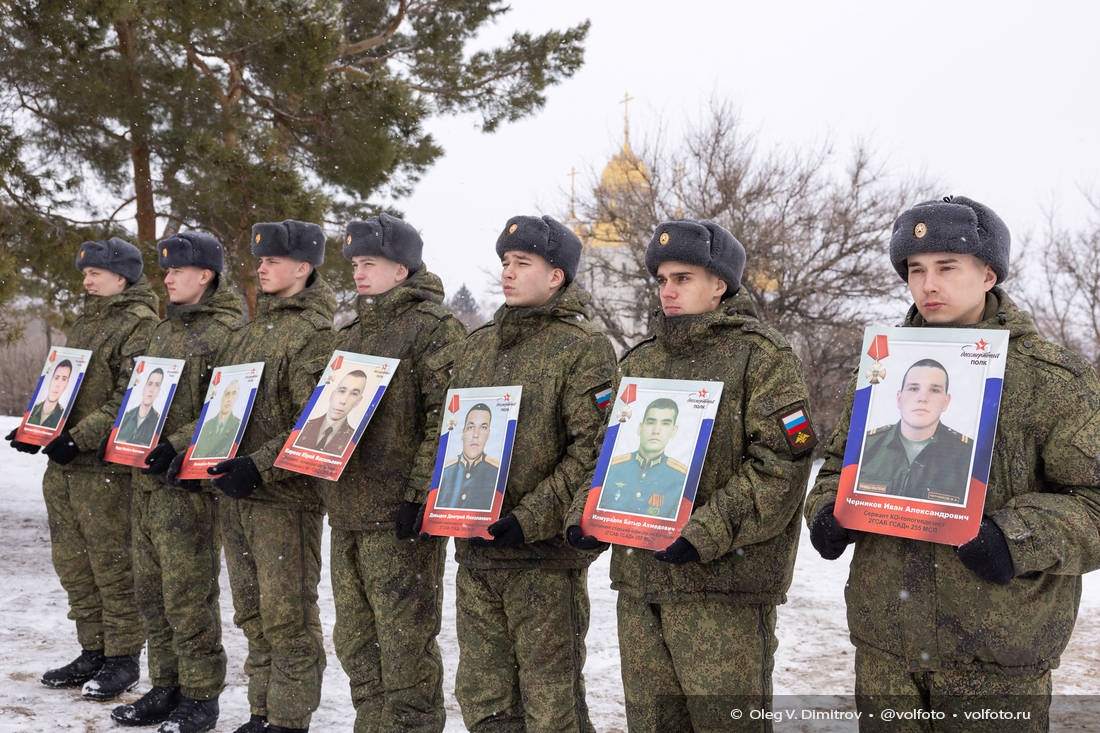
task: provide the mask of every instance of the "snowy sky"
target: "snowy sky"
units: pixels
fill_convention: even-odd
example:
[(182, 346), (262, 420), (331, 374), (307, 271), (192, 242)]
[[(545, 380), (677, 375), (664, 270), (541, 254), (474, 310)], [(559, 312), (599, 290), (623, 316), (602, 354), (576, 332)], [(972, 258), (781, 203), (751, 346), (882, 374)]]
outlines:
[(487, 286), (486, 270), (500, 269), (492, 247), (507, 217), (519, 213), (567, 214), (570, 167), (578, 168), (577, 188), (587, 187), (622, 143), (623, 93), (630, 93), (631, 140), (636, 149), (662, 125), (667, 135), (700, 118), (712, 98), (737, 105), (743, 121), (769, 144), (810, 146), (830, 140), (842, 153), (862, 139), (899, 175), (920, 174), (943, 185), (943, 193), (962, 193), (992, 206), (1007, 222), (1017, 242), (1040, 227), (1044, 210), (1053, 200), (1066, 223), (1081, 222), (1085, 208), (1080, 189), (1100, 190), (1100, 46), (1095, 35), (1100, 23), (1100, 4), (1084, 0), (891, 3), (850, 0), (747, 2), (582, 0), (517, 0), (511, 13), (485, 36), (486, 43), (520, 29), (562, 28), (589, 17), (592, 22), (584, 67), (575, 77), (549, 90), (547, 106), (534, 118), (507, 125), (491, 136), (479, 133), (474, 117), (447, 118), (429, 127), (447, 152), (406, 200), (394, 202), (425, 237), (425, 261), (444, 278), (449, 294), (465, 281), (479, 296)]

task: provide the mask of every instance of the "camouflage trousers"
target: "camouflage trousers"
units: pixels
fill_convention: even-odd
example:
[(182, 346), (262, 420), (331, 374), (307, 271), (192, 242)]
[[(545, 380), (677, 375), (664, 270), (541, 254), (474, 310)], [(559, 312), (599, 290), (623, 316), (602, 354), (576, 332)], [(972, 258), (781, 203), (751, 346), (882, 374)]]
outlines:
[(141, 651), (145, 638), (135, 601), (131, 563), (129, 514), (131, 499), (131, 479), (127, 473), (112, 473), (96, 470), (69, 470), (50, 462), (43, 478), (43, 493), (48, 515), (53, 566), (68, 596), (69, 618), (76, 622), (77, 637), (82, 649), (101, 650), (108, 656), (132, 655)]
[(234, 621), (248, 639), (248, 654), (244, 667), (249, 679), (248, 697), (252, 713), (268, 717), (269, 724), (290, 728), (306, 728), (319, 704), (325, 658), (319, 614), (317, 588), (320, 579), (323, 515), (287, 506), (221, 497), (217, 503), (234, 608)]
[[(618, 633), (628, 726), (630, 732), (727, 731), (771, 731), (771, 722), (752, 718), (749, 709), (771, 710), (772, 678), (777, 640), (775, 636), (776, 608), (770, 605), (743, 605), (713, 601), (689, 601), (654, 604), (620, 591), (617, 601)], [(737, 720), (730, 715), (734, 707), (743, 713)]]
[(132, 518), (134, 578), (137, 603), (145, 622), (148, 645), (149, 674), (153, 685), (165, 687), (179, 686), (183, 695), (196, 700), (218, 697), (225, 683), (226, 655), (222, 646), (219, 600), (220, 545), (216, 522), (216, 498), (205, 492), (193, 493), (173, 488), (163, 487), (148, 491), (136, 491), (133, 498)]
[(1010, 674), (978, 670), (912, 670), (904, 663), (873, 651), (857, 648), (855, 658), (855, 691), (857, 711), (861, 714), (859, 728), (860, 732), (923, 733), (934, 731), (956, 731), (960, 733), (1019, 733), (1047, 731), (1049, 727), (1049, 708), (1052, 691), (1051, 674), (1049, 670)]
[(438, 538), (427, 541), (397, 539), (391, 531), (350, 531), (333, 528), (331, 535), (331, 577), (336, 613), (333, 636), (336, 653), (349, 678), (352, 700), (356, 710), (355, 733), (391, 730), (442, 731), (446, 719), (442, 688), (443, 665), (436, 637), (441, 628), (443, 571), (446, 542)]
[(456, 580), (456, 623), (460, 654), (455, 691), (466, 727), (473, 731), (593, 731), (587, 709), (582, 671), (585, 658), (584, 640), (589, 624), (589, 602), (586, 585), (587, 569), (471, 569), (460, 565)]

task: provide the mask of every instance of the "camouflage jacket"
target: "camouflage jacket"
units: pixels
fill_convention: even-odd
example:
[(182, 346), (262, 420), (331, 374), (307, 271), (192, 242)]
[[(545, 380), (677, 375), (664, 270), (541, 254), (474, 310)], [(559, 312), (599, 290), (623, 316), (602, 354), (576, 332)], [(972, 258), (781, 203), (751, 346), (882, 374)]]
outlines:
[[(668, 318), (658, 312), (653, 337), (641, 342), (624, 356), (620, 365), (622, 376), (718, 381), (724, 384), (690, 519), (680, 534), (698, 550), (701, 560), (678, 565), (657, 561), (650, 552), (617, 545), (613, 548), (611, 576), (613, 588), (652, 603), (697, 600), (774, 604), (782, 603), (791, 581), (800, 528), (799, 513), (810, 469), (812, 440), (793, 445), (781, 419), (800, 410), (809, 415), (801, 361), (781, 335), (758, 319), (749, 296), (742, 291), (729, 298), (714, 312)], [(577, 498), (569, 524), (579, 524), (587, 491)]]
[[(241, 300), (224, 281), (220, 280), (218, 284), (209, 286), (196, 305), (182, 305), (171, 303), (167, 306), (167, 318), (154, 328), (145, 356), (186, 359), (185, 364), (161, 433), (177, 452), (182, 452), (190, 443), (205, 396), (210, 377), (215, 367), (222, 366), (221, 355), (226, 348), (234, 330), (240, 326), (242, 314)], [(147, 491), (166, 487), (159, 477), (144, 474), (135, 468), (133, 472), (135, 489)]]
[[(93, 350), (75, 403), (68, 418), (67, 428), (81, 452), (68, 467), (73, 468), (101, 468), (95, 457), (95, 450), (110, 431), (118, 414), (134, 365), (134, 358), (145, 353), (152, 332), (159, 320), (157, 312), (158, 300), (147, 279), (143, 275), (138, 281), (113, 296), (85, 296), (84, 310), (67, 333), (66, 347)], [(103, 470), (114, 473), (128, 473), (131, 467), (111, 464)]]
[(317, 481), (306, 475), (273, 467), (274, 462), (316, 386), (331, 353), (329, 333), (335, 308), (335, 295), (319, 274), (314, 270), (305, 289), (294, 295), (284, 298), (263, 294), (258, 295), (255, 318), (236, 332), (224, 359), (225, 364), (265, 362), (253, 409), (237, 456), (250, 456), (260, 472), (263, 483), (247, 500), (292, 505), (309, 511), (324, 512), (324, 502)]
[(521, 385), (523, 390), (501, 517), (513, 513), (524, 532), (526, 543), (516, 548), (478, 548), (456, 539), (456, 559), (463, 565), (476, 568), (572, 568), (588, 566), (595, 555), (575, 550), (565, 542), (561, 527), (574, 496), (594, 469), (606, 416), (596, 403), (596, 394), (611, 384), (616, 372), (614, 351), (608, 339), (589, 322), (587, 314), (588, 293), (572, 282), (542, 306), (522, 308), (501, 306), (491, 322), (470, 334), (455, 362), (451, 388)]
[[(1100, 565), (1100, 379), (1080, 356), (1042, 339), (1028, 314), (1018, 309), (998, 286), (987, 295), (985, 314), (976, 328), (1009, 329), (1010, 335), (1001, 402), (984, 511), (1005, 533), (1017, 575), (1006, 587), (984, 582), (962, 564), (952, 546), (869, 533), (861, 534), (855, 545), (846, 592), (850, 636), (854, 645), (888, 654), (913, 669), (1041, 670), (1056, 667), (1074, 625), (1082, 587), (1080, 575)], [(848, 431), (855, 380), (849, 385), (848, 406), (828, 444), (825, 462), (806, 503), (806, 517), (809, 522), (821, 508), (835, 502)], [(926, 326), (914, 307), (902, 325), (914, 327)]]
[(330, 487), (328, 498), (329, 523), (335, 527), (352, 530), (391, 529), (401, 500), (424, 503), (430, 485), (438, 440), (437, 432), (426, 433), (428, 423), (438, 424), (438, 413), (446, 391), (455, 352), (466, 336), (464, 325), (442, 305), (444, 289), (439, 278), (423, 268), (391, 291), (378, 296), (358, 296), (357, 318), (334, 334), (334, 349), (402, 359), (340, 480)]

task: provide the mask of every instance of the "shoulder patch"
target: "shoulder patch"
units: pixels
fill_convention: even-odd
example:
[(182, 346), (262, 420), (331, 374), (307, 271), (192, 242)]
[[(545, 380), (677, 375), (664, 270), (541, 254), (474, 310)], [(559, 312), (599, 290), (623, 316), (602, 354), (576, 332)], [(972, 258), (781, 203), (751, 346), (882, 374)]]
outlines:
[(456, 464), (458, 461), (457, 455), (444, 463), (443, 468), (446, 469)]
[(883, 432), (891, 428), (892, 424), (881, 426), (873, 429), (867, 432), (867, 436), (872, 436)]
[(1020, 353), (1034, 358), (1069, 372), (1072, 376), (1080, 378), (1085, 376), (1092, 372), (1092, 367), (1085, 359), (1075, 352), (1035, 335), (1012, 340)]
[(808, 453), (817, 443), (817, 437), (810, 420), (805, 404), (799, 401), (781, 409), (775, 413), (779, 428), (785, 437), (792, 455), (798, 457)]
[(498, 460), (491, 456), (486, 455), (484, 461), (490, 465), (496, 468), (500, 468), (500, 463)]
[(756, 334), (773, 345), (776, 349), (790, 348), (789, 343), (778, 330), (757, 319), (753, 318), (747, 320), (741, 324), (741, 330), (747, 333)]
[(686, 475), (688, 471), (688, 466), (677, 460), (672, 458), (666, 457), (666, 464), (671, 468), (677, 471)]
[(622, 454), (615, 456), (613, 456), (609, 463), (609, 466), (617, 465), (628, 461), (632, 459), (632, 454)]
[(609, 407), (613, 393), (611, 381), (608, 381), (603, 384), (591, 390), (593, 399), (598, 409), (603, 410)]

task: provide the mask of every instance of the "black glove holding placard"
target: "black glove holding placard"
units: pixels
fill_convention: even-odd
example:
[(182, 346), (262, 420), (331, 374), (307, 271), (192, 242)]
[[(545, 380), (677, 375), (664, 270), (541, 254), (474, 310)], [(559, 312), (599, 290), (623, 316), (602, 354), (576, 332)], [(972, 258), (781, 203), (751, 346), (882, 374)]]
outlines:
[(810, 542), (824, 560), (835, 560), (841, 556), (848, 544), (853, 543), (859, 535), (859, 531), (847, 529), (838, 522), (833, 513), (835, 504), (831, 503), (821, 509), (810, 524)]
[(470, 544), (479, 547), (498, 547), (507, 548), (521, 546), (525, 541), (524, 533), (518, 521), (513, 514), (508, 514), (488, 526), (487, 530), (493, 539), (487, 539), (480, 537), (473, 537), (469, 539)]
[(243, 456), (222, 461), (207, 469), (208, 473), (215, 477), (211, 479), (212, 484), (228, 496), (237, 499), (244, 499), (251, 495), (255, 489), (262, 485), (262, 478), (251, 457)]
[(80, 451), (71, 436), (67, 430), (63, 430), (59, 435), (43, 448), (43, 452), (48, 456), (50, 460), (61, 465), (66, 465), (76, 458)]
[(566, 538), (570, 545), (576, 549), (586, 551), (590, 551), (598, 548), (601, 543), (598, 539), (591, 535), (585, 535), (582, 528), (578, 525), (570, 525), (566, 531)]
[(177, 454), (170, 442), (162, 436), (157, 445), (146, 456), (144, 460), (146, 467), (141, 468), (142, 474), (163, 474), (168, 470)]
[(413, 537), (421, 525), (424, 509), (424, 505), (416, 502), (411, 502), (403, 500), (399, 506), (395, 520), (395, 530), (397, 539), (407, 539)]
[(671, 544), (666, 549), (654, 552), (654, 556), (657, 560), (674, 564), (684, 564), (688, 562), (697, 562), (700, 558), (698, 551), (689, 541), (682, 537), (679, 537)]
[(40, 446), (15, 440), (18, 428), (11, 431), (5, 438), (15, 450), (25, 453), (31, 454), (35, 454), (40, 450)]
[(996, 523), (987, 517), (983, 517), (978, 534), (971, 540), (955, 549), (962, 563), (979, 577), (987, 581), (1001, 585), (1008, 585), (1015, 575), (1015, 570), (1008, 544), (1003, 532)]

